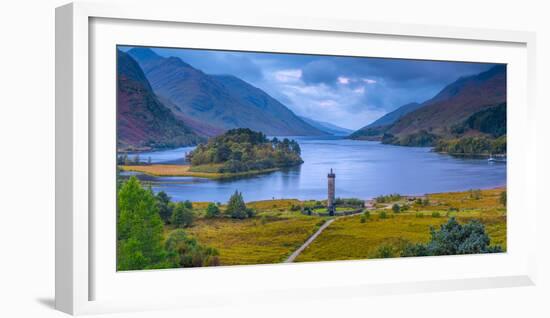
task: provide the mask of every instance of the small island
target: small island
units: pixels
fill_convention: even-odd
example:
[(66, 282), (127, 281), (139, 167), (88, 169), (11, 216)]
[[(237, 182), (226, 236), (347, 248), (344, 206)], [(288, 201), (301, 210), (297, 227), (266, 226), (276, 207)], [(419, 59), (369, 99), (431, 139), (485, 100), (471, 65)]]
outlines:
[(280, 169), (299, 165), (303, 163), (300, 146), (296, 141), (285, 138), (280, 140), (276, 137), (269, 139), (265, 134), (246, 128), (230, 129), (222, 135), (212, 138), (205, 144), (200, 144), (191, 152), (187, 154), (186, 161), (191, 164), (183, 165), (139, 164), (123, 164), (119, 166), (122, 170), (139, 172), (155, 176), (184, 176), (214, 179), (237, 177), (272, 172)]

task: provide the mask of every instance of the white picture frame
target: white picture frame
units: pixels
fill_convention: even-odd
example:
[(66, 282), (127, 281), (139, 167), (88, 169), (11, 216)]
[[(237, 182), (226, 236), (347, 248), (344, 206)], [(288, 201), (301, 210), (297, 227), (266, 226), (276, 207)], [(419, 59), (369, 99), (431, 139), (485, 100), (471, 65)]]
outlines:
[[(536, 233), (536, 200), (533, 190), (536, 186), (535, 155), (536, 110), (534, 102), (535, 35), (529, 32), (507, 31), (321, 19), (296, 19), (283, 16), (219, 15), (199, 10), (192, 10), (185, 4), (151, 8), (141, 4), (121, 6), (114, 1), (108, 4), (74, 3), (56, 9), (56, 309), (72, 314), (81, 314), (206, 305), (214, 298), (219, 305), (242, 302), (282, 302), (300, 299), (312, 299), (427, 291), (438, 291), (531, 285), (536, 281), (534, 244)], [(97, 80), (113, 84), (114, 69), (97, 67), (112, 65), (112, 60), (103, 59), (100, 48), (120, 44), (171, 44), (161, 38), (180, 27), (210, 30), (210, 40), (215, 39), (217, 30), (234, 29), (234, 33), (247, 32), (307, 36), (312, 33), (317, 38), (341, 39), (350, 43), (361, 37), (400, 41), (423, 41), (409, 52), (408, 57), (463, 59), (509, 63), (513, 79), (509, 82), (510, 122), (508, 182), (509, 192), (509, 232), (510, 248), (502, 255), (480, 255), (394, 260), (354, 261), (281, 265), (241, 266), (210, 269), (168, 270), (145, 273), (107, 273), (97, 265), (97, 259), (106, 258), (98, 247), (106, 242), (92, 237), (99, 224), (108, 220), (94, 216), (92, 211), (106, 200), (94, 200), (97, 188), (104, 181), (96, 172), (109, 166), (109, 160), (102, 163), (101, 156), (112, 149), (97, 147), (97, 141), (112, 138), (113, 127), (107, 124), (101, 133), (97, 130), (98, 120), (110, 116), (91, 107), (99, 98), (114, 101), (109, 95), (94, 96)], [(129, 23), (146, 30), (153, 26), (159, 42), (153, 43), (151, 32), (145, 32), (138, 38), (126, 32), (132, 43), (119, 43)], [(471, 49), (471, 55), (428, 52), (429, 43)], [(192, 292), (159, 290), (154, 286), (185, 278)], [(337, 272), (346, 274), (320, 283), (316, 277)], [(232, 291), (231, 296), (207, 298), (228, 290)], [(514, 212), (521, 207), (526, 218), (516, 218)], [(364, 54), (350, 44), (348, 53)], [(227, 49), (229, 44), (220, 40), (216, 48)], [(137, 293), (136, 283), (144, 288), (142, 299)], [(435, 270), (414, 271), (423, 264)], [(291, 46), (299, 40), (289, 41), (287, 50), (297, 50)], [(508, 50), (506, 56), (498, 57), (498, 50)], [(309, 48), (323, 53), (323, 46)], [(214, 280), (218, 282), (217, 291), (211, 288)], [(413, 269), (414, 277), (406, 272), (406, 268)], [(200, 287), (200, 280), (211, 281)], [(98, 288), (97, 280), (102, 280), (102, 287)], [(292, 282), (280, 284), (286, 278)], [(118, 297), (124, 290), (127, 295)], [(258, 40), (256, 48), (262, 48)]]

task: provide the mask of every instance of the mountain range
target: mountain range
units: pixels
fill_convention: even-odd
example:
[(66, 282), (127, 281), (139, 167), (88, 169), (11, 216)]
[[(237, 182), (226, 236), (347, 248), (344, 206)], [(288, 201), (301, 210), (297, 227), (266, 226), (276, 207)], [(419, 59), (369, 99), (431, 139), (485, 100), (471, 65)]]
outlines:
[(191, 128), (175, 117), (171, 110), (166, 107), (154, 93), (143, 72), (135, 60), (122, 51), (117, 51), (117, 146), (121, 151), (176, 147), (197, 144), (205, 139), (193, 132)]
[(310, 118), (302, 116), (300, 116), (301, 119), (312, 126), (331, 135), (338, 136), (346, 136), (353, 132), (353, 130), (341, 127), (327, 122), (314, 120)]
[(286, 136), (303, 136), (326, 135), (327, 133), (309, 124), (300, 118), (284, 105), (260, 89), (234, 76), (228, 75), (213, 75), (207, 74), (195, 68), (176, 57), (163, 57), (148, 48), (134, 48), (126, 52), (136, 60), (143, 70), (155, 94), (170, 108), (174, 115), (200, 135), (207, 136), (219, 135), (223, 131), (234, 128), (249, 128), (256, 131), (260, 131), (267, 135)]
[[(349, 138), (356, 139), (382, 140), (384, 142), (395, 144), (429, 146), (439, 138), (457, 137), (457, 130), (452, 128), (460, 126), (471, 117), (476, 118), (476, 114), (492, 107), (506, 105), (506, 65), (496, 65), (488, 70), (476, 75), (461, 78), (448, 85), (432, 98), (420, 104), (408, 104), (351, 134)], [(468, 134), (477, 134), (472, 129)]]

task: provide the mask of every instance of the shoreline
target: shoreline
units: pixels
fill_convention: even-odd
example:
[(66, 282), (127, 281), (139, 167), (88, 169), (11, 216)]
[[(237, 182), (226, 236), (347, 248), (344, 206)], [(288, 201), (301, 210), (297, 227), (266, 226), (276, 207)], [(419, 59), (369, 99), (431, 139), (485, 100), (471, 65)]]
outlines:
[(263, 174), (280, 170), (282, 168), (273, 168), (261, 170), (252, 170), (243, 172), (235, 173), (200, 172), (189, 170), (191, 169), (191, 165), (171, 165), (154, 164), (150, 165), (117, 165), (123, 171), (137, 172), (156, 177), (195, 177), (215, 180), (222, 179), (226, 179)]

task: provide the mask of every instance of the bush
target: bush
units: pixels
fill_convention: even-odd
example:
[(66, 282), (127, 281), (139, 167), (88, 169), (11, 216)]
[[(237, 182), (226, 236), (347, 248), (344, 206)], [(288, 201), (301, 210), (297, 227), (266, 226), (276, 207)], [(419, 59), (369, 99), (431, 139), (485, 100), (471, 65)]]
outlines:
[(189, 209), (193, 209), (192, 201), (191, 203), (189, 200), (185, 200), (183, 203), (185, 207)]
[(392, 258), (396, 256), (396, 252), (394, 248), (392, 246), (388, 245), (383, 245), (379, 247), (378, 247), (377, 251), (372, 256), (372, 258)]
[(431, 216), (434, 218), (440, 218), (441, 216), (440, 212), (436, 211), (432, 212)]
[(423, 218), (424, 216), (424, 214), (420, 212), (418, 212), (415, 214), (416, 218)]
[(217, 217), (220, 215), (220, 211), (219, 207), (215, 204), (213, 203), (209, 203), (207, 207), (205, 216), (208, 218), (212, 218)]
[(393, 212), (396, 213), (400, 213), (401, 211), (400, 206), (397, 204), (393, 204), (392, 209)]
[(165, 248), (168, 253), (168, 257), (173, 264), (171, 267), (177, 266), (178, 267), (191, 267), (216, 266), (220, 264), (219, 259), (219, 252), (214, 248), (199, 244), (195, 238), (188, 236), (184, 229), (178, 229), (169, 233), (165, 243)]
[(191, 226), (194, 220), (194, 215), (193, 211), (186, 206), (185, 203), (179, 202), (175, 204), (172, 215), (171, 222), (172, 225), (177, 228), (185, 228)]
[(363, 214), (367, 219), (370, 219), (370, 211), (366, 210)]
[(367, 219), (367, 218), (363, 213), (360, 218), (360, 222), (363, 223), (365, 223)]
[(432, 228), (430, 231), (431, 238), (427, 244), (419, 244), (409, 245), (403, 249), (401, 256), (424, 256), (447, 255), (472, 254), (502, 252), (501, 246), (490, 246), (490, 239), (486, 232), (483, 224), (476, 220), (470, 222), (465, 225), (459, 224), (453, 216), (446, 224), (441, 225), (439, 232)]
[(381, 219), (387, 219), (387, 213), (385, 211), (381, 211), (383, 212), (380, 212), (379, 217)]
[(478, 189), (474, 189), (469, 191), (469, 195), (471, 199), (477, 200), (481, 199), (482, 195), (481, 190)]

